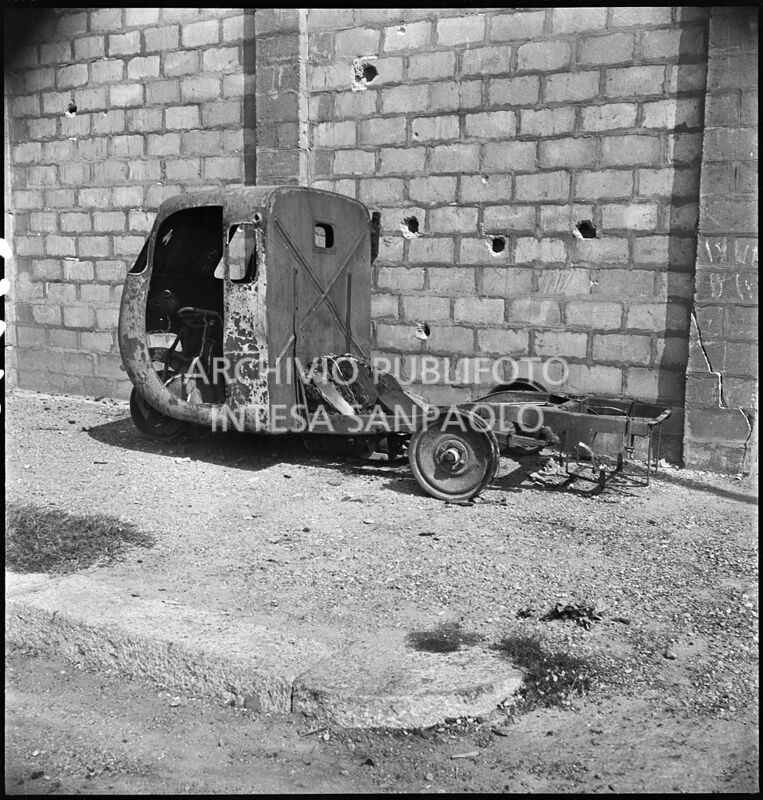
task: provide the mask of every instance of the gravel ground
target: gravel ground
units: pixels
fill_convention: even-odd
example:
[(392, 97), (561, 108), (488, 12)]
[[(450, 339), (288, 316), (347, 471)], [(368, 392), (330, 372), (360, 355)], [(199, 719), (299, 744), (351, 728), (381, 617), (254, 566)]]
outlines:
[[(309, 456), (299, 441), (234, 434), (188, 439), (170, 448), (147, 442), (133, 429), (125, 403), (19, 392), (8, 395), (7, 501), (30, 501), (72, 513), (103, 512), (133, 523), (156, 540), (154, 548), (133, 550), (118, 564), (90, 566), (93, 576), (147, 596), (163, 597), (333, 640), (371, 629), (404, 629), (415, 637), (456, 624), (465, 642), (481, 640), (510, 652), (517, 642), (538, 640), (547, 654), (578, 660), (591, 683), (586, 698), (570, 693), (564, 724), (573, 724), (588, 702), (617, 704), (616, 718), (645, 714), (675, 727), (676, 749), (700, 757), (704, 748), (720, 748), (722, 768), (757, 784), (757, 755), (749, 751), (757, 718), (757, 505), (755, 481), (664, 468), (648, 488), (621, 483), (596, 497), (543, 487), (528, 478), (542, 464), (537, 457), (502, 461), (500, 475), (473, 506), (448, 505), (422, 494), (405, 463), (390, 464), (381, 456), (367, 461)], [(571, 619), (545, 621), (540, 618), (558, 604), (594, 607), (597, 617), (584, 626)], [(633, 752), (650, 744), (636, 725), (630, 733)], [(670, 747), (654, 733), (654, 758), (668, 759)], [(694, 790), (729, 790), (709, 778)], [(707, 727), (708, 739), (691, 740), (697, 725)]]

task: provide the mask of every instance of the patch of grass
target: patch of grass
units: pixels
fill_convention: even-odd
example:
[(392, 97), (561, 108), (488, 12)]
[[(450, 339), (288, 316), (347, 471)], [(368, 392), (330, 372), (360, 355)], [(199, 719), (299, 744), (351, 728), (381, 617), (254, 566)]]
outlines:
[(137, 529), (135, 525), (106, 514), (73, 515), (54, 508), (44, 508), (31, 503), (9, 503), (6, 510), (6, 535), (5, 554), (6, 568), (19, 572), (72, 573), (100, 562), (110, 562), (120, 557), (131, 546), (151, 547), (154, 543), (153, 537)]
[(525, 672), (524, 682), (518, 693), (514, 709), (521, 713), (544, 707), (572, 707), (572, 697), (587, 694), (597, 680), (598, 666), (589, 660), (561, 652), (551, 651), (546, 648), (541, 638), (536, 635), (511, 635), (504, 638), (496, 648)]

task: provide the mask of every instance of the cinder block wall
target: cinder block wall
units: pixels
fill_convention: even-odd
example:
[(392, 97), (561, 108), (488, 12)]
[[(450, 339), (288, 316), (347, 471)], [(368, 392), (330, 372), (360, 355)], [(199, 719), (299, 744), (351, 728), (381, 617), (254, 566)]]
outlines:
[[(120, 286), (163, 197), (188, 188), (235, 183), (303, 182), (356, 196), (381, 213), (384, 232), (374, 272), (373, 312), (377, 355), (402, 356), (404, 368), (413, 373), (413, 355), (457, 359), (560, 356), (569, 363), (567, 390), (657, 400), (674, 408), (664, 455), (680, 460), (692, 304), (725, 309), (723, 343), (749, 345), (757, 333), (727, 334), (754, 303), (727, 295), (721, 304), (701, 288), (719, 281), (717, 264), (694, 286), (703, 126), (721, 127), (705, 114), (708, 10), (686, 7), (528, 9), (268, 9), (256, 11), (253, 29), (242, 9), (66, 9), (41, 13), (6, 73), (6, 227), (15, 243), (8, 377), (26, 388), (124, 396), (130, 388), (119, 368), (115, 334)], [(716, 403), (696, 402), (700, 414), (685, 429), (692, 461), (716, 468), (734, 466), (734, 458), (713, 459), (717, 444), (745, 450), (738, 437), (696, 432)], [(491, 377), (452, 373), (453, 386), (420, 388), (433, 402), (472, 398), (486, 389)], [(752, 374), (725, 367), (725, 393), (749, 391)], [(735, 196), (753, 190), (740, 179), (718, 201), (732, 219)], [(741, 246), (757, 233), (727, 226), (726, 247)], [(750, 93), (737, 94), (740, 125), (751, 126)], [(703, 186), (714, 186), (717, 157), (704, 160)], [(576, 225), (586, 220), (596, 227), (596, 238), (579, 238)], [(733, 71), (728, 76), (718, 98), (735, 92)], [(430, 339), (416, 338), (416, 325), (427, 322)], [(745, 280), (757, 269), (757, 256), (746, 264)], [(730, 346), (722, 356), (730, 365), (736, 351)]]
[[(706, 10), (697, 8), (545, 8), (542, 9), (309, 10), (311, 173), (313, 184), (350, 194), (382, 212), (384, 235), (375, 271), (375, 340), (379, 353), (466, 357), (563, 357), (570, 367), (563, 389), (659, 401), (674, 408), (663, 450), (672, 459), (680, 458), (688, 335), (693, 286), (706, 64)], [(472, 398), (487, 389), (467, 373), (454, 387), (420, 387), (432, 401)], [(575, 225), (588, 219), (596, 228), (596, 238), (578, 239)], [(427, 322), (432, 332), (427, 342), (415, 337), (417, 322)], [(418, 220), (418, 237), (401, 231), (410, 216)]]
[(244, 91), (243, 49), (244, 15), (243, 9), (107, 8), (38, 11), (31, 14), (27, 28), (17, 32), (27, 40), (6, 65), (6, 117), (9, 145), (11, 190), (6, 192), (14, 230), (13, 306), (8, 380), (28, 389), (126, 397), (130, 387), (120, 367), (116, 333), (121, 285), (153, 221), (156, 207), (163, 199), (186, 189), (242, 182), (244, 173), (243, 101)]
[(758, 8), (743, 7), (713, 8), (710, 23), (708, 78), (702, 163), (701, 197), (694, 305), (687, 376), (685, 456), (687, 463), (705, 468), (754, 471), (757, 467), (758, 358), (758, 83)]

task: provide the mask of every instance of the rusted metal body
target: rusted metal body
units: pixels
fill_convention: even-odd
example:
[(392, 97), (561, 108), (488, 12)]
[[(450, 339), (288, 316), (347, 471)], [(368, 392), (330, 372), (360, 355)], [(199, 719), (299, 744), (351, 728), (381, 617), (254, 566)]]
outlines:
[[(371, 215), (363, 204), (339, 194), (297, 186), (231, 188), (183, 194), (163, 202), (139, 258), (126, 277), (119, 319), (119, 341), (124, 367), (134, 385), (130, 408), (137, 428), (153, 438), (169, 440), (181, 434), (187, 422), (219, 429), (228, 420), (238, 431), (305, 434), (306, 441), (330, 449), (339, 442), (356, 454), (384, 450), (391, 458), (407, 445), (410, 467), (421, 486), (433, 497), (463, 501), (479, 493), (495, 475), (501, 452), (558, 444), (565, 453), (593, 450), (598, 433), (620, 435), (620, 455), (615, 470), (600, 469), (595, 480), (603, 489), (607, 479), (621, 470), (624, 456), (632, 456), (636, 437), (647, 438), (649, 467), (659, 456), (659, 437), (655, 449), (652, 436), (670, 412), (659, 407), (620, 399), (575, 398), (551, 393), (527, 380), (500, 386), (479, 401), (448, 407), (432, 407), (401, 387), (393, 375), (376, 371), (371, 364), (371, 269), (378, 247), (378, 214)], [(570, 476), (583, 477), (566, 463)]]
[[(366, 207), (354, 200), (332, 193), (300, 187), (243, 187), (183, 194), (166, 200), (161, 206), (143, 252), (126, 279), (120, 312), (119, 341), (124, 366), (137, 391), (150, 406), (177, 420), (211, 425), (223, 405), (247, 430), (269, 432), (272, 407), (298, 403), (299, 382), (284, 379), (294, 358), (307, 365), (315, 356), (344, 351), (348, 343), (358, 355), (367, 356), (370, 350), (371, 227)], [(153, 366), (147, 336), (153, 331), (149, 313), (149, 300), (164, 290), (179, 296), (179, 305), (218, 312), (223, 328), (222, 346), (215, 355), (226, 360), (225, 402), (192, 402), (163, 383)], [(231, 270), (231, 230), (246, 227), (256, 263), (252, 275), (234, 279)], [(181, 237), (192, 239), (192, 245), (164, 254)], [(316, 241), (317, 231), (325, 237)]]

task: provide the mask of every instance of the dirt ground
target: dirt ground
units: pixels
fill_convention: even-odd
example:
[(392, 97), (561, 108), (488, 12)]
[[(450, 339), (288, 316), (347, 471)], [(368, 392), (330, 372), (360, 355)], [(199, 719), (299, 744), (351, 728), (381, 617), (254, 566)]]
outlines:
[[(415, 641), (444, 625), (459, 626), (464, 642), (479, 641), (515, 654), (518, 642), (535, 642), (553, 663), (576, 664), (588, 692), (569, 691), (559, 707), (545, 708), (544, 699), (560, 702), (548, 675), (533, 674), (536, 691), (524, 706), (495, 717), (418, 733), (335, 731), (301, 736), (311, 723), (300, 718), (277, 719), (184, 697), (177, 706), (165, 689), (20, 653), (10, 653), (7, 672), (6, 790), (15, 793), (431, 791), (617, 792), (758, 791), (757, 499), (755, 481), (666, 469), (647, 488), (623, 483), (596, 497), (542, 487), (528, 477), (540, 466), (539, 458), (503, 459), (500, 474), (473, 506), (448, 505), (423, 495), (405, 463), (310, 456), (298, 441), (231, 434), (187, 439), (172, 447), (154, 445), (134, 431), (125, 403), (17, 392), (8, 396), (6, 501), (24, 501), (74, 514), (97, 510), (134, 523), (157, 541), (150, 549), (134, 549), (117, 564), (94, 564), (87, 572), (121, 590), (216, 611), (332, 641), (371, 629), (405, 629)], [(584, 628), (572, 619), (543, 621), (550, 608), (571, 603), (594, 606), (600, 618)]]

